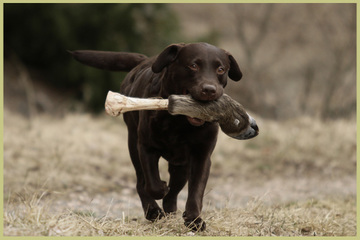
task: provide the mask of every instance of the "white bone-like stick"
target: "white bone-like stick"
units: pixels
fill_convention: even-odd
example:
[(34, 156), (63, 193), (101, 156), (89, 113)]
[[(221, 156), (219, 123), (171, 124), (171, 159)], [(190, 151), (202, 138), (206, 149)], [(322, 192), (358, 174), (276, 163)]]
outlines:
[(258, 128), (254, 119), (249, 116), (241, 104), (240, 104), (224, 93), (217, 101), (204, 102), (196, 101), (189, 95), (170, 95), (168, 99), (144, 98), (139, 98), (129, 97), (109, 91), (107, 97), (105, 104), (105, 108), (107, 113), (112, 116), (118, 116), (122, 113), (130, 111), (149, 110), (167, 110), (172, 115), (185, 115), (191, 118), (195, 118), (203, 120), (207, 122), (218, 122), (223, 132), (228, 135), (237, 139), (247, 139), (256, 136), (258, 133)]
[(109, 115), (114, 116), (118, 116), (123, 113), (130, 111), (145, 110), (168, 110), (168, 99), (145, 98), (141, 98), (127, 97), (118, 93), (113, 92), (109, 91), (106, 99), (105, 106), (106, 111)]

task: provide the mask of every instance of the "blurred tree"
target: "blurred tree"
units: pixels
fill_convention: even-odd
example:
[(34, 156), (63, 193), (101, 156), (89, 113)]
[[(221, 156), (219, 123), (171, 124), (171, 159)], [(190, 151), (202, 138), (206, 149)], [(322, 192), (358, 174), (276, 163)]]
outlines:
[(352, 117), (356, 109), (356, 4), (351, 4), (229, 4), (228, 8), (233, 17), (238, 44), (243, 53), (243, 59), (242, 64), (246, 70), (243, 78), (248, 78), (252, 81), (244, 81), (241, 87), (247, 89), (239, 94), (237, 100), (247, 103), (247, 107), (251, 110), (261, 112), (262, 116), (274, 118), (289, 118), (301, 115), (307, 115), (325, 120), (330, 119)]
[(5, 58), (15, 55), (24, 65), (30, 68), (40, 70), (45, 76), (46, 81), (56, 87), (61, 91), (72, 91), (74, 96), (78, 99), (85, 102), (89, 109), (97, 111), (102, 110), (107, 91), (112, 90), (117, 91), (125, 74), (107, 72), (84, 66), (74, 61), (65, 50), (88, 49), (110, 51), (123, 51), (140, 52), (147, 55), (153, 55), (169, 44), (176, 41), (178, 30), (178, 22), (175, 15), (166, 4), (24, 4), (6, 3), (4, 7), (4, 44)]
[[(325, 46), (329, 53), (329, 63), (324, 78), (326, 86), (322, 97), (323, 101), (322, 102), (320, 115), (323, 120), (326, 120), (330, 118), (335, 118), (339, 115), (350, 115), (356, 107), (356, 98), (348, 99), (346, 95), (348, 95), (349, 91), (343, 89), (343, 80), (347, 73), (353, 71), (355, 74), (356, 44), (356, 10), (355, 5), (348, 4), (339, 9), (328, 5), (320, 9), (319, 8), (315, 9), (311, 6), (307, 6), (307, 12), (308, 16), (314, 19), (314, 23), (319, 30), (320, 38), (319, 45)], [(342, 90), (341, 94), (337, 94), (338, 90)]]

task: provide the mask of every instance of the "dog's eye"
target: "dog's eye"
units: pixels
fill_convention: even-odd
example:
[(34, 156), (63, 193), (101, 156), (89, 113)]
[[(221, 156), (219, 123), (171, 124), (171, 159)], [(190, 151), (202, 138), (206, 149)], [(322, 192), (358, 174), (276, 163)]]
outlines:
[(199, 69), (198, 65), (194, 63), (195, 64), (191, 64), (188, 66), (191, 70), (196, 71)]
[(225, 69), (224, 68), (220, 66), (220, 67), (217, 68), (217, 74), (221, 75), (225, 73)]

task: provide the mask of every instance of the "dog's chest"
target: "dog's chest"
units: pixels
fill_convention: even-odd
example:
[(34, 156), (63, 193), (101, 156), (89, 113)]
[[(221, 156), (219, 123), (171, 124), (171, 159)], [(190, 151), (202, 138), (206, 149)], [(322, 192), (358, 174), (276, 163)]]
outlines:
[(201, 133), (198, 133), (198, 129), (191, 126), (185, 121), (183, 116), (177, 116), (175, 117), (171, 116), (168, 118), (163, 118), (155, 119), (151, 121), (149, 131), (153, 141), (158, 145), (158, 147), (169, 149), (167, 148), (179, 148), (182, 146), (186, 146), (192, 143), (193, 137), (201, 135)]
[(158, 151), (161, 156), (170, 162), (175, 165), (184, 165), (205, 145), (211, 145), (216, 139), (216, 134), (209, 134), (213, 126), (207, 124), (200, 127), (194, 127), (189, 124), (184, 116), (171, 116), (169, 117), (163, 117), (152, 119), (148, 129), (148, 143), (152, 145), (152, 147)]

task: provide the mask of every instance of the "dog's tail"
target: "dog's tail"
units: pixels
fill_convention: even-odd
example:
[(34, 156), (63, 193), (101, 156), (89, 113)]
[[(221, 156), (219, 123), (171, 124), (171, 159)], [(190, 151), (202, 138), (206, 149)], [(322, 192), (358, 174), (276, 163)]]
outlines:
[(135, 67), (140, 63), (148, 58), (148, 57), (142, 54), (137, 53), (119, 52), (102, 51), (84, 50), (77, 50), (75, 51), (68, 51), (76, 60), (86, 65), (94, 67), (101, 69), (113, 71), (123, 71), (127, 72), (131, 70)]

